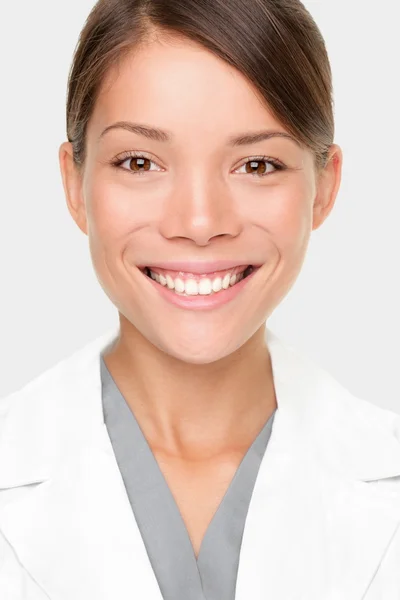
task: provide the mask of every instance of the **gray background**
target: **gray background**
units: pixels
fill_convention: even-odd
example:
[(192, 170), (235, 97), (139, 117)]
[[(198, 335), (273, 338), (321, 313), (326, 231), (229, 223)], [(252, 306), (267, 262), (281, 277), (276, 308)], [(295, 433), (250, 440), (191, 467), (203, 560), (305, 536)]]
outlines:
[[(268, 322), (270, 328), (313, 358), (356, 395), (400, 413), (399, 346), (400, 322), (398, 315), (400, 301), (399, 280), (400, 240), (399, 144), (400, 132), (399, 18), (400, 4), (397, 0), (306, 0), (327, 42), (334, 75), (337, 132), (336, 141), (344, 150), (345, 160), (342, 187), (334, 209), (325, 224), (312, 234), (308, 255), (296, 285)], [(78, 34), (93, 4), (92, 0), (32, 1), (3, 2), (0, 9), (1, 122), (1, 197), (0, 242), (1, 290), (0, 331), (0, 397), (18, 388), (117, 322), (117, 313), (97, 282), (90, 260), (87, 240), (69, 216), (64, 198), (58, 164), (58, 147), (65, 138), (65, 103), (67, 75)]]

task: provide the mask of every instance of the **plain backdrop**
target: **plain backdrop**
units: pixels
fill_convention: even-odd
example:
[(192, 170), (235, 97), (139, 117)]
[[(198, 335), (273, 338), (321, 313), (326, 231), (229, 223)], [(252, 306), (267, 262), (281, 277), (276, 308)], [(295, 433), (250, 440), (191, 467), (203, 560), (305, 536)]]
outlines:
[[(356, 395), (400, 413), (399, 343), (400, 331), (399, 307), (400, 303), (400, 197), (399, 186), (400, 164), (399, 142), (400, 134), (400, 38), (398, 31), (400, 4), (397, 0), (309, 0), (305, 2), (325, 36), (333, 70), (335, 94), (336, 142), (342, 146), (345, 158), (342, 186), (334, 210), (320, 229), (313, 232), (306, 260), (296, 284), (267, 324), (277, 335), (304, 351)], [(20, 388), (27, 382), (118, 322), (117, 311), (98, 284), (90, 259), (87, 237), (78, 229), (67, 211), (58, 164), (58, 147), (65, 139), (65, 105), (67, 76), (80, 30), (93, 4), (93, 0), (26, 0), (0, 3), (1, 118), (0, 321), (0, 397)]]

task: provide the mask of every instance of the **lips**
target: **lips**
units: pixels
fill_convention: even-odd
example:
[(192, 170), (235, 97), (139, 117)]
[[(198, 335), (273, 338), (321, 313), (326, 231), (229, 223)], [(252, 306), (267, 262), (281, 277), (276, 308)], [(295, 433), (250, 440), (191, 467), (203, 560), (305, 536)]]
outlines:
[(194, 274), (185, 280), (180, 277), (173, 278), (168, 274), (165, 278), (163, 274), (158, 274), (146, 267), (140, 269), (143, 274), (149, 281), (151, 286), (167, 301), (171, 304), (187, 310), (211, 310), (229, 303), (240, 294), (244, 288), (257, 272), (260, 267), (251, 266), (245, 267), (235, 267), (242, 271), (237, 275), (235, 274), (231, 276), (229, 271), (222, 279), (220, 276), (212, 280), (206, 276), (204, 277)]
[(162, 273), (157, 273), (147, 268), (143, 272), (148, 278), (176, 293), (188, 296), (195, 296), (199, 295), (206, 296), (221, 293), (229, 288), (239, 284), (243, 280), (259, 269), (250, 266), (245, 269), (241, 267), (238, 273), (227, 272), (224, 277), (218, 276), (213, 279), (207, 277), (195, 276), (187, 278), (179, 277), (173, 278), (168, 273), (165, 277)]
[(179, 271), (168, 269), (164, 269), (157, 266), (147, 266), (141, 269), (146, 274), (150, 276), (155, 274), (163, 278), (180, 279), (184, 281), (191, 280), (195, 280), (199, 282), (202, 280), (207, 279), (213, 280), (217, 278), (223, 279), (228, 275), (231, 277), (235, 276), (237, 277), (251, 267), (251, 265), (240, 265), (233, 268), (210, 272), (204, 272), (198, 273), (193, 271)]
[(220, 275), (224, 272), (231, 272), (235, 269), (242, 267), (245, 269), (250, 265), (254, 266), (254, 262), (250, 260), (234, 260), (220, 259), (222, 260), (206, 261), (198, 261), (194, 260), (188, 261), (161, 261), (144, 263), (138, 266), (143, 272), (146, 267), (149, 268), (154, 272), (161, 271), (171, 272), (175, 277), (179, 274), (186, 275), (202, 275), (206, 276)]

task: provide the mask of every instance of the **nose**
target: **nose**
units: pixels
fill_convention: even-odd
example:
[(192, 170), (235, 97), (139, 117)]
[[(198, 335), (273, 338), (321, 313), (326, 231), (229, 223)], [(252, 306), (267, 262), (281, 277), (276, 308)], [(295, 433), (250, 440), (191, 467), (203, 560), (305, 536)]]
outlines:
[(222, 236), (237, 237), (242, 230), (243, 225), (238, 208), (235, 203), (232, 193), (225, 183), (204, 174), (200, 177), (191, 177), (180, 183), (179, 189), (175, 188), (167, 199), (164, 205), (163, 215), (159, 224), (159, 231), (166, 239), (179, 238), (185, 238), (191, 240), (200, 246), (208, 245), (212, 238)]

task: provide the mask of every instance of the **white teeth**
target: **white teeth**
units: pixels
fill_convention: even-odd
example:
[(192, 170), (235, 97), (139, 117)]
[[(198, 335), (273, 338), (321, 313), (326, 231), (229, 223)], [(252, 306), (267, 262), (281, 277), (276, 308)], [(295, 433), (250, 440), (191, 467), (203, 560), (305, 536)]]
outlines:
[(176, 291), (182, 293), (185, 291), (185, 284), (182, 279), (178, 278), (177, 277), (174, 281), (175, 292)]
[(167, 286), (170, 290), (174, 289), (177, 294), (184, 294), (191, 296), (198, 295), (209, 295), (213, 293), (217, 293), (222, 290), (225, 290), (239, 282), (243, 279), (244, 272), (237, 274), (226, 274), (224, 278), (218, 277), (212, 280), (208, 278), (201, 278), (198, 283), (195, 279), (189, 279), (185, 281), (179, 277), (174, 280), (168, 273), (166, 276), (154, 272), (149, 269), (151, 278), (163, 286)]
[(166, 279), (167, 285), (169, 289), (174, 289), (175, 283), (174, 285), (174, 281), (170, 275), (166, 275)]
[(226, 289), (229, 287), (230, 281), (230, 274), (226, 274), (222, 281), (222, 286), (225, 290)]
[(214, 293), (219, 292), (222, 288), (222, 281), (221, 277), (217, 277), (217, 278), (213, 280), (212, 285), (212, 289)]
[(198, 285), (198, 290), (200, 295), (207, 295), (211, 294), (213, 288), (212, 287), (212, 283), (209, 278), (201, 280), (200, 281)]
[[(198, 289), (198, 285), (196, 281), (192, 279), (188, 279), (184, 284), (184, 290), (187, 295), (198, 295), (199, 291)], [(176, 281), (175, 284), (175, 289), (177, 289), (176, 286)]]

